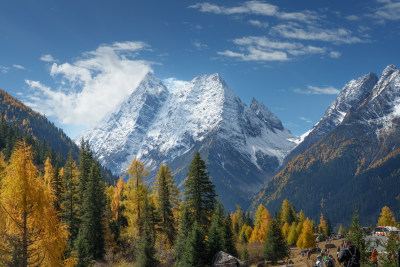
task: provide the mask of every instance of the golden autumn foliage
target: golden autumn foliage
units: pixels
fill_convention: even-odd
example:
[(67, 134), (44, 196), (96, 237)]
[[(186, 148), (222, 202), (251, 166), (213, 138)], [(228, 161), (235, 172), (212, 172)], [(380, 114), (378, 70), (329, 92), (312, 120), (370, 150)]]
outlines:
[(289, 223), (285, 222), (283, 226), (282, 227), (282, 234), (284, 235), (285, 239), (287, 238), (289, 233), (290, 227)]
[(318, 228), (320, 232), (321, 233), (325, 233), (327, 232), (327, 228), (326, 221), (325, 222), (324, 217), (322, 213), (321, 212), (320, 218), (320, 222), (318, 226)]
[(16, 147), (5, 170), (5, 175), (1, 181), (0, 198), (1, 217), (0, 248), (8, 247), (8, 250), (0, 254), (3, 262), (8, 262), (12, 265), (26, 266), (30, 265), (53, 266), (59, 266), (68, 263), (74, 263), (74, 259), (64, 260), (64, 252), (67, 248), (68, 231), (59, 219), (59, 214), (53, 205), (54, 196), (52, 191), (40, 177), (37, 169), (33, 163), (33, 156), (29, 146), (23, 142), (19, 142)]
[(271, 217), (267, 209), (261, 204), (260, 204), (256, 212), (255, 217), (255, 225), (251, 236), (249, 241), (252, 242), (256, 242), (256, 241), (260, 242), (264, 242), (266, 238), (266, 234), (268, 229), (268, 226), (271, 220)]
[(395, 219), (394, 214), (390, 209), (389, 207), (385, 206), (384, 206), (380, 214), (381, 216), (378, 220), (377, 226), (396, 226), (397, 224), (396, 220)]
[(124, 188), (123, 193), (124, 199), (121, 204), (124, 206), (123, 216), (127, 219), (128, 226), (123, 229), (121, 234), (124, 238), (130, 242), (138, 240), (140, 232), (141, 213), (143, 212), (143, 208), (144, 198), (147, 196), (146, 191), (147, 189), (142, 180), (149, 175), (149, 171), (144, 168), (144, 164), (137, 159), (133, 159), (131, 164), (130, 164), (126, 173), (130, 176), (128, 181)]
[(316, 244), (313, 232), (311, 228), (311, 224), (309, 219), (306, 219), (303, 223), (302, 231), (296, 243), (296, 246), (301, 249), (307, 248), (311, 248), (315, 246)]

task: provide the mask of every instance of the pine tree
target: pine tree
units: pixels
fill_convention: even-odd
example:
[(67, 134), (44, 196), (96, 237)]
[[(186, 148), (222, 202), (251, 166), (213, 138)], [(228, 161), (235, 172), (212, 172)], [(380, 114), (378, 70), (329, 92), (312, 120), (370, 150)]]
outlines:
[(191, 231), (193, 223), (194, 223), (194, 219), (188, 208), (184, 205), (182, 209), (182, 214), (180, 218), (179, 228), (174, 248), (175, 256), (177, 260), (177, 262), (180, 262), (183, 257), (183, 251), (185, 250), (186, 240), (188, 236)]
[[(237, 256), (237, 252), (235, 247), (234, 236), (231, 225), (232, 225), (232, 223), (230, 215), (226, 215), (223, 223), (224, 251), (234, 256)], [(251, 229), (250, 225), (249, 227), (248, 225), (247, 227)]]
[(201, 158), (199, 152), (196, 152), (189, 168), (187, 180), (186, 178), (185, 183), (185, 190), (184, 188), (185, 201), (188, 208), (193, 212), (195, 220), (200, 226), (208, 228), (210, 218), (213, 212), (216, 199), (215, 187), (211, 181), (209, 176), (207, 172), (206, 164)]
[(273, 219), (269, 224), (264, 247), (264, 255), (265, 259), (270, 260), (272, 264), (276, 264), (277, 260), (282, 259), (289, 256), (289, 249), (281, 231), (280, 223), (277, 219)]
[(179, 207), (180, 198), (179, 197), (179, 191), (176, 186), (175, 181), (172, 176), (169, 168), (167, 164), (161, 165), (159, 170), (157, 174), (157, 179), (155, 187), (157, 202), (158, 212), (161, 218), (161, 223), (160, 221), (161, 228), (160, 230), (167, 241), (167, 246), (170, 247), (174, 244), (175, 239), (177, 230), (175, 226), (176, 220), (174, 214), (174, 210), (176, 211)]
[(136, 265), (140, 267), (150, 267), (157, 266), (158, 262), (155, 256), (156, 252), (155, 245), (155, 229), (153, 211), (154, 206), (150, 201), (148, 195), (146, 194), (143, 204), (143, 208), (142, 219), (143, 221), (141, 229), (141, 234), (137, 251), (137, 260)]
[(366, 239), (366, 236), (364, 231), (360, 229), (361, 227), (359, 220), (358, 212), (356, 208), (354, 208), (353, 213), (352, 221), (350, 227), (348, 237), (351, 241), (354, 246), (360, 251), (361, 261), (368, 261), (369, 255), (367, 252), (370, 249), (371, 241)]
[[(86, 141), (82, 139), (79, 151), (79, 184), (78, 182), (79, 189), (78, 191), (79, 203), (83, 203), (84, 199), (84, 195), (86, 187), (86, 182), (88, 181), (93, 161), (93, 156), (88, 141)], [(79, 211), (79, 215), (82, 216), (82, 212), (81, 208)]]
[(176, 266), (181, 267), (202, 267), (206, 265), (208, 261), (206, 257), (206, 252), (205, 235), (202, 227), (196, 222), (195, 222), (186, 240), (184, 249), (180, 260), (176, 262)]
[(224, 212), (222, 206), (222, 205), (219, 201), (214, 212), (212, 216), (211, 223), (211, 225), (209, 229), (208, 237), (207, 250), (207, 255), (208, 253), (207, 259), (211, 260), (216, 253), (225, 249), (224, 245), (225, 245), (223, 224), (225, 223), (224, 218)]
[(104, 254), (104, 237), (105, 233), (103, 223), (106, 202), (105, 193), (105, 188), (102, 174), (100, 166), (97, 162), (93, 162), (86, 184), (86, 189), (84, 193), (81, 222), (79, 231), (75, 246), (78, 256), (80, 266), (86, 266), (90, 261), (95, 260), (102, 259)]
[(61, 202), (62, 210), (61, 217), (63, 222), (68, 228), (70, 235), (68, 242), (70, 249), (74, 248), (74, 243), (79, 231), (79, 224), (80, 222), (78, 214), (79, 203), (78, 186), (78, 178), (79, 172), (71, 153), (70, 151), (68, 160), (66, 164), (62, 170), (62, 176), (64, 188), (61, 198)]

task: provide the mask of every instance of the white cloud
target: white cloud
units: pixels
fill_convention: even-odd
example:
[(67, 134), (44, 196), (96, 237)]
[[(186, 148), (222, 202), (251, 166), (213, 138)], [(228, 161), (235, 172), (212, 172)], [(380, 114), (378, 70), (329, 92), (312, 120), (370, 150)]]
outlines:
[(257, 27), (264, 28), (266, 28), (270, 25), (266, 22), (262, 22), (258, 20), (250, 20), (248, 21), (249, 23), (250, 24)]
[(284, 61), (288, 60), (287, 54), (283, 52), (279, 51), (274, 51), (270, 52), (264, 51), (254, 47), (249, 47), (247, 48), (248, 52), (247, 54), (243, 53), (239, 53), (228, 50), (221, 52), (217, 52), (218, 56), (219, 55), (230, 57), (235, 57), (240, 59), (244, 61)]
[(5, 74), (9, 71), (9, 67), (5, 66), (0, 66), (0, 72), (4, 74)]
[(168, 79), (164, 79), (163, 82), (168, 89), (169, 91), (173, 91), (177, 89), (181, 88), (188, 84), (188, 82), (187, 81), (179, 80), (175, 78), (166, 78)]
[(348, 15), (350, 16), (346, 16), (345, 18), (350, 21), (356, 21), (362, 19), (358, 16), (354, 15)]
[(312, 123), (312, 120), (309, 118), (307, 118), (302, 116), (300, 117), (299, 118), (299, 119), (308, 123)]
[(400, 1), (381, 1), (377, 1), (384, 4), (384, 5), (378, 8), (374, 15), (374, 17), (384, 20), (390, 20), (394, 21), (396, 20), (400, 20)]
[(218, 52), (219, 55), (230, 57), (234, 57), (239, 58), (245, 61), (284, 61), (289, 60), (288, 54), (293, 56), (297, 56), (311, 54), (322, 54), (326, 53), (326, 47), (306, 46), (297, 42), (286, 42), (272, 41), (265, 37), (250, 36), (236, 39), (233, 40), (233, 43), (237, 45), (240, 52), (236, 52), (228, 50), (222, 52)]
[(198, 3), (194, 5), (189, 6), (189, 8), (197, 9), (201, 12), (228, 15), (236, 15), (241, 14), (270, 16), (275, 17), (286, 20), (294, 20), (308, 22), (312, 21), (319, 18), (319, 15), (315, 12), (307, 10), (300, 12), (280, 12), (278, 6), (263, 2), (259, 1), (247, 1), (242, 4), (238, 6), (230, 7), (219, 6), (208, 2), (202, 3)]
[(48, 54), (44, 54), (46, 55), (42, 55), (40, 59), (41, 61), (50, 62), (54, 62), (58, 61), (54, 59), (52, 55)]
[(110, 45), (101, 45), (96, 50), (84, 53), (81, 59), (61, 64), (53, 63), (50, 72), (51, 76), (61, 83), (61, 87), (56, 89), (47, 86), (38, 81), (25, 80), (31, 89), (41, 96), (39, 99), (30, 97), (27, 101), (35, 109), (50, 116), (56, 116), (61, 123), (72, 125), (91, 125), (101, 119), (104, 115), (129, 96), (147, 73), (152, 71), (149, 62), (135, 59), (135, 55), (141, 50), (145, 49), (147, 45), (141, 42), (117, 42)]
[(331, 51), (329, 54), (330, 57), (333, 58), (339, 58), (341, 55), (341, 53), (337, 51)]
[(206, 44), (200, 43), (199, 41), (195, 41), (191, 43), (195, 46), (195, 48), (198, 50), (203, 50), (208, 48), (208, 45)]
[(23, 70), (26, 68), (20, 65), (14, 64), (13, 64), (13, 67), (19, 69)]
[(364, 42), (359, 37), (353, 36), (353, 34), (350, 30), (342, 28), (336, 29), (323, 29), (313, 26), (308, 26), (306, 30), (295, 24), (287, 25), (289, 24), (280, 24), (272, 28), (272, 31), (277, 33), (283, 37), (288, 38), (304, 40), (324, 41), (328, 42), (337, 43), (344, 43), (348, 44), (359, 43)]
[(327, 87), (319, 87), (307, 85), (307, 89), (294, 89), (293, 91), (297, 93), (304, 94), (309, 94), (307, 95), (313, 94), (320, 95), (324, 94), (331, 95), (335, 95), (339, 93), (341, 91), (331, 86)]

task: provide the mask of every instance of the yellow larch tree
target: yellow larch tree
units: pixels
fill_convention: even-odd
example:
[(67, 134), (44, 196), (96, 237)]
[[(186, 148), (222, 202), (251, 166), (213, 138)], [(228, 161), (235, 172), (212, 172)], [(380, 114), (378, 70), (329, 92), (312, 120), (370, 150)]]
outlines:
[(251, 237), (249, 241), (252, 242), (265, 242), (267, 230), (268, 230), (268, 226), (271, 220), (271, 217), (267, 209), (261, 204), (260, 204), (256, 212), (255, 217), (255, 224)]
[(309, 219), (307, 219), (303, 222), (303, 226), (302, 231), (296, 243), (296, 246), (301, 249), (315, 247), (316, 244), (313, 232), (311, 228), (311, 223)]
[[(5, 169), (6, 174), (2, 180), (0, 195), (0, 211), (3, 215), (3, 228), (1, 240), (8, 244), (13, 257), (6, 254), (3, 260), (8, 261), (12, 265), (25, 266), (32, 265), (59, 266), (65, 264), (64, 258), (64, 252), (67, 248), (68, 231), (61, 223), (59, 219), (59, 215), (53, 204), (54, 197), (49, 189), (40, 177), (37, 169), (33, 162), (33, 155), (28, 145), (24, 142), (20, 142), (16, 144), (14, 151), (11, 156), (9, 165)], [(69, 264), (74, 261), (68, 260)], [(19, 248), (14, 251), (13, 248)]]
[(318, 226), (318, 230), (321, 234), (325, 234), (327, 231), (327, 226), (326, 222), (322, 213), (321, 212), (320, 219), (320, 224)]
[(378, 223), (377, 226), (396, 226), (397, 224), (395, 219), (394, 214), (390, 209), (389, 207), (385, 206), (384, 206), (380, 214), (382, 216), (378, 219)]
[(290, 224), (287, 222), (286, 221), (282, 227), (282, 234), (284, 235), (285, 239), (287, 239), (291, 225), (290, 227)]
[(146, 196), (147, 189), (143, 182), (144, 178), (149, 175), (149, 171), (145, 168), (143, 163), (139, 160), (135, 158), (128, 167), (127, 174), (129, 174), (129, 179), (125, 186), (123, 192), (124, 200), (120, 203), (124, 206), (123, 215), (127, 220), (128, 225), (122, 229), (121, 235), (130, 243), (136, 243), (140, 236), (140, 229), (141, 217), (143, 210), (143, 204)]
[(287, 238), (287, 242), (289, 245), (293, 245), (296, 244), (298, 237), (298, 235), (296, 229), (296, 224), (294, 221), (290, 227)]

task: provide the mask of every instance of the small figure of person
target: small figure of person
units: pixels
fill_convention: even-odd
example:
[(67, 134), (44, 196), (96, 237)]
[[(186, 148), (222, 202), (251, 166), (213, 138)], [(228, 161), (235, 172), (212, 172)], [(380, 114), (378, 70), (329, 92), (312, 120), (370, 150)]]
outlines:
[(314, 266), (319, 267), (323, 267), (323, 264), (322, 257), (323, 256), (319, 255), (317, 256), (317, 260)]
[(371, 259), (372, 265), (373, 267), (377, 267), (378, 265), (378, 253), (376, 249), (374, 248), (371, 254)]

